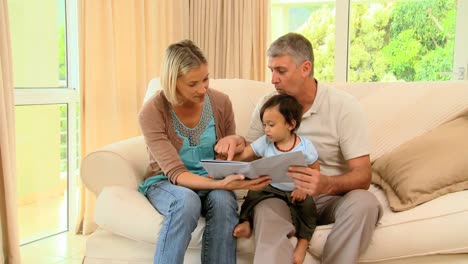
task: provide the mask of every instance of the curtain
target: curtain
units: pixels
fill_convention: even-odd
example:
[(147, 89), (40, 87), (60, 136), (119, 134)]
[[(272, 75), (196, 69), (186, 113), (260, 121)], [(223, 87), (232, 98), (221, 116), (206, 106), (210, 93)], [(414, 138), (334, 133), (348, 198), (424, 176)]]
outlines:
[(7, 0), (0, 0), (0, 226), (0, 263), (20, 263), (19, 234), (17, 215), (16, 190), (16, 164), (15, 141), (14, 100), (14, 92), (12, 66), (12, 56), (11, 49)]
[(268, 25), (270, 0), (262, 0), (189, 0), (190, 4), (190, 9), (189, 22), (190, 28), (189, 33), (190, 37), (204, 52), (209, 63), (210, 73), (210, 78), (239, 78), (263, 81), (265, 80), (266, 65), (266, 52), (268, 40)]
[[(81, 153), (83, 157), (87, 154), (105, 145), (140, 134), (137, 118), (149, 80), (159, 75), (159, 70), (164, 50), (171, 43), (188, 37), (187, 29), (188, 13), (188, 2), (181, 0), (166, 1), (144, 0), (139, 1), (117, 0), (81, 0), (79, 4), (80, 45), (80, 83), (82, 91), (81, 126), (82, 135), (81, 140)], [(96, 227), (93, 214), (95, 201), (95, 196), (81, 184), (80, 205), (76, 229), (77, 233), (90, 234)]]

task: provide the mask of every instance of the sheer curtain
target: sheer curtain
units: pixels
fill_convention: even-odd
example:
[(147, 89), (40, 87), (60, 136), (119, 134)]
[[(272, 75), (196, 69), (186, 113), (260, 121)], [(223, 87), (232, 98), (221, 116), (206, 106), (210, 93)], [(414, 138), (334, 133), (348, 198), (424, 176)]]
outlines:
[(14, 104), (14, 92), (12, 66), (12, 61), (7, 0), (0, 0), (0, 226), (0, 263), (20, 263), (19, 238), (19, 233), (17, 217), (16, 188), (16, 168), (15, 137)]
[[(80, 80), (82, 91), (82, 156), (107, 144), (126, 138), (139, 135), (140, 133), (137, 121), (137, 116), (143, 100), (148, 81), (152, 78), (159, 75), (159, 69), (164, 50), (171, 43), (188, 37), (188, 1), (179, 0), (163, 1), (146, 0), (136, 1), (111, 1), (81, 0), (79, 9), (80, 33)], [(93, 214), (96, 197), (81, 184), (80, 207), (76, 231), (80, 233), (88, 234), (94, 231), (96, 227)]]
[(190, 15), (189, 20), (190, 30), (190, 38), (199, 45), (206, 55), (209, 62), (210, 72), (210, 77), (215, 78), (239, 78), (265, 81), (266, 63), (266, 56), (269, 16), (270, 0), (264, 0), (189, 0), (190, 4)]

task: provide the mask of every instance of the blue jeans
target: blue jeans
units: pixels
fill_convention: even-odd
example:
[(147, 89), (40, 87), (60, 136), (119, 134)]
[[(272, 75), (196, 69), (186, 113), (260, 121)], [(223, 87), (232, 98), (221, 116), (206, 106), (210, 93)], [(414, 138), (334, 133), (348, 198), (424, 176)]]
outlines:
[(206, 224), (202, 242), (201, 263), (205, 264), (216, 263), (236, 264), (236, 240), (232, 234), (234, 228), (238, 222), (237, 207), (236, 199), (233, 192), (224, 190), (200, 191), (197, 192), (185, 187), (174, 185), (166, 181), (161, 181), (150, 186), (146, 195), (149, 201), (164, 218), (157, 244), (154, 260), (154, 264), (178, 263), (182, 264), (184, 259), (185, 252), (191, 239), (191, 233), (196, 227), (200, 216), (206, 216)]

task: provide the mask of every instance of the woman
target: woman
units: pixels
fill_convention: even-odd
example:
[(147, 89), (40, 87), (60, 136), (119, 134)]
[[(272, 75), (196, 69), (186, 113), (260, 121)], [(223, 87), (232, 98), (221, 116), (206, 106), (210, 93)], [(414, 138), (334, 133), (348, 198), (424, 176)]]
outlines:
[(146, 179), (139, 187), (140, 192), (144, 193), (156, 210), (164, 216), (164, 220), (157, 243), (154, 263), (183, 263), (184, 255), (191, 238), (191, 234), (197, 225), (200, 216), (206, 216), (206, 225), (203, 236), (201, 263), (236, 263), (236, 242), (232, 232), (238, 221), (236, 198), (232, 190), (239, 189), (259, 190), (270, 183), (269, 177), (265, 177), (250, 181), (244, 180), (244, 175), (231, 175), (222, 180), (217, 180), (207, 177), (207, 173), (200, 164), (201, 159), (215, 159), (214, 147), (219, 138), (229, 148), (238, 151), (245, 147), (245, 141), (242, 137), (234, 135), (235, 129), (234, 116), (231, 103), (227, 95), (208, 88), (209, 82), (207, 61), (200, 49), (189, 40), (186, 40), (170, 45), (166, 51), (161, 70), (161, 82), (162, 90), (156, 93), (143, 107), (139, 116), (139, 121), (150, 155), (150, 162)]

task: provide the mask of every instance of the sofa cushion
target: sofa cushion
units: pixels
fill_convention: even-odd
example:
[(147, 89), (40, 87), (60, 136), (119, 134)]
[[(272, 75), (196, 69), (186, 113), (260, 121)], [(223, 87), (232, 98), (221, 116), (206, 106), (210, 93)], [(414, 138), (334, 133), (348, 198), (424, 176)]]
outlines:
[(370, 191), (374, 193), (381, 204), (383, 208), (383, 216), (376, 229), (368, 249), (360, 256), (360, 262), (376, 262), (381, 263), (380, 261), (401, 259), (401, 263), (440, 263), (436, 261), (432, 262), (419, 261), (413, 262), (405, 258), (413, 256), (421, 256), (441, 254), (452, 254), (464, 252), (468, 252), (468, 226), (466, 225), (468, 214), (468, 191), (463, 191), (447, 194), (420, 205), (412, 209), (400, 212), (395, 212), (390, 209), (385, 193), (375, 185), (371, 185)]
[[(368, 250), (361, 255), (360, 262), (372, 262), (405, 257), (430, 255), (435, 254), (468, 252), (468, 236), (466, 230), (466, 220), (468, 216), (468, 191), (454, 193), (443, 196), (404, 212), (392, 212), (389, 208), (384, 193), (377, 187), (371, 186), (370, 191), (374, 193), (383, 206), (384, 214), (375, 232)], [(137, 196), (143, 197), (136, 191), (120, 187), (106, 187), (98, 199), (100, 205), (118, 202), (118, 209), (113, 206), (108, 210), (101, 207), (97, 213), (97, 221), (101, 228), (88, 239), (86, 258), (107, 259), (112, 259), (116, 264), (120, 260), (124, 260), (128, 263), (138, 263), (152, 260), (156, 239), (162, 216), (153, 217), (158, 213), (154, 210), (145, 209), (143, 203), (151, 206), (148, 201), (140, 200)], [(313, 255), (318, 258), (322, 255), (323, 247), (333, 225), (318, 226), (310, 243), (309, 254)], [(192, 234), (192, 239), (188, 248), (196, 253), (194, 258), (198, 261), (201, 247), (205, 219), (201, 218), (197, 227)], [(239, 239), (237, 249), (240, 255), (252, 255), (254, 251), (253, 237), (246, 239)], [(409, 235), (412, 239), (401, 239), (402, 235)], [(238, 263), (252, 263), (248, 261)], [(317, 263), (308, 261), (304, 263)], [(111, 214), (110, 209), (115, 210)], [(147, 211), (142, 214), (141, 210)]]
[(406, 210), (445, 194), (468, 189), (468, 116), (458, 118), (444, 124), (421, 136), (415, 138), (401, 145), (393, 151), (384, 155), (373, 163), (373, 182), (381, 186), (387, 195), (390, 206), (394, 211), (401, 211)]
[[(382, 189), (372, 184), (369, 189), (383, 206), (383, 215), (377, 227), (367, 250), (360, 255), (359, 262), (365, 263), (369, 262), (373, 263), (393, 259), (405, 259), (400, 263), (414, 263), (407, 260), (406, 257), (468, 252), (468, 235), (466, 221), (468, 214), (468, 191), (447, 194), (409, 210), (401, 212), (394, 212), (389, 207), (387, 199)], [(319, 225), (314, 233), (309, 246), (309, 252), (317, 258), (321, 258), (326, 240), (333, 225)], [(427, 263), (423, 261), (418, 263)]]

